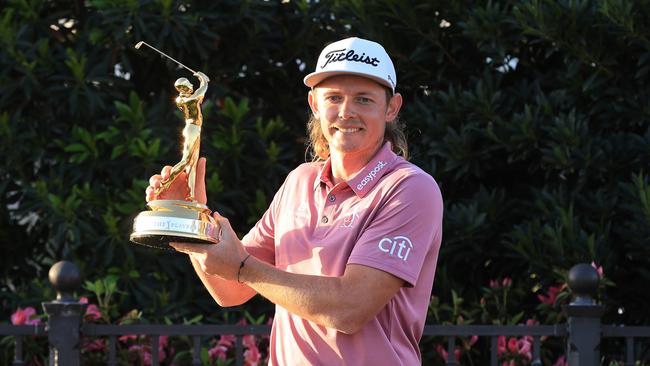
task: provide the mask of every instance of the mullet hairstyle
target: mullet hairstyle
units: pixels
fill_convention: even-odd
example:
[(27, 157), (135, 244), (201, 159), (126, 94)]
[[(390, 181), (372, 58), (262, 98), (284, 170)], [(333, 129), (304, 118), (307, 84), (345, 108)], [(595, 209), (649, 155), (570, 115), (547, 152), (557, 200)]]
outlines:
[[(311, 155), (312, 161), (323, 161), (330, 157), (329, 145), (323, 134), (319, 119), (317, 119), (310, 111), (310, 117), (307, 124), (309, 136), (309, 143), (307, 147), (307, 152)], [(404, 130), (405, 126), (401, 121), (399, 115), (393, 121), (387, 122), (384, 135), (384, 142), (388, 141), (391, 143), (392, 151), (398, 155), (402, 156), (407, 161), (409, 157), (408, 152), (408, 144)], [(393, 96), (391, 89), (385, 88), (387, 103)]]

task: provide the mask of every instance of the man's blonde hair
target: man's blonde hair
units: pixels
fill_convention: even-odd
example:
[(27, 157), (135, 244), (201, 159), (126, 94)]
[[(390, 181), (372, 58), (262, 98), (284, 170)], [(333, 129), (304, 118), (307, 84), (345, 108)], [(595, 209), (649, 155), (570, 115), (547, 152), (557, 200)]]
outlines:
[[(307, 125), (309, 136), (309, 144), (307, 149), (313, 161), (325, 160), (330, 157), (329, 145), (323, 134), (319, 119), (318, 119), (311, 113)], [(400, 120), (399, 115), (393, 120), (386, 124), (384, 135), (384, 142), (388, 140), (391, 144), (393, 152), (401, 156), (405, 159), (408, 159), (408, 146), (406, 136), (404, 132), (404, 125)], [(387, 103), (392, 98), (393, 94), (388, 88), (386, 88)]]

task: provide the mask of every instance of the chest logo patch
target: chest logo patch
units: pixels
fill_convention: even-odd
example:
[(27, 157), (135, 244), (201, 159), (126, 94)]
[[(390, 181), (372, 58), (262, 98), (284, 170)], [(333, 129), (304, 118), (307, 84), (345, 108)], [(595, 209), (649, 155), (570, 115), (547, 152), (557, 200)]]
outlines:
[(306, 203), (305, 202), (301, 202), (299, 206), (296, 210), (295, 213), (295, 217), (304, 219), (308, 218), (309, 214), (308, 208)]
[(392, 238), (386, 237), (381, 239), (378, 244), (378, 249), (383, 252), (387, 253), (391, 256), (395, 256), (400, 259), (406, 261), (410, 252), (413, 247), (411, 240), (405, 236), (396, 236)]
[(355, 223), (355, 221), (359, 218), (359, 214), (358, 214), (355, 209), (352, 213), (344, 217), (341, 227), (347, 228), (351, 228)]

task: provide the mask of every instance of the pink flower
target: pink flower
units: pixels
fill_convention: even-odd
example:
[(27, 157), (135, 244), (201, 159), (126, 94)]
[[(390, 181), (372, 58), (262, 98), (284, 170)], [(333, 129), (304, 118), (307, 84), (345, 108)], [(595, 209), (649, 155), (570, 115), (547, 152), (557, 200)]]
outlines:
[(505, 336), (499, 336), (498, 339), (498, 345), (497, 349), (498, 351), (498, 355), (501, 355), (506, 352), (506, 343)]
[(447, 362), (448, 358), (448, 353), (444, 347), (442, 345), (438, 344), (437, 344), (435, 348), (437, 353), (439, 354), (445, 363)]
[(531, 346), (531, 342), (526, 338), (528, 337), (524, 337), (518, 341), (517, 344), (518, 350), (517, 352), (521, 355), (529, 360), (529, 361), (532, 360)]
[(159, 336), (158, 348), (159, 360), (161, 363), (166, 357), (166, 353), (165, 348), (166, 348), (168, 344), (168, 340), (169, 336), (164, 335), (160, 335), (162, 336)]
[(99, 338), (100, 339), (96, 339), (89, 341), (85, 342), (83, 345), (83, 349), (89, 351), (102, 351), (102, 353), (105, 349), (105, 342), (103, 339)]
[(143, 349), (143, 352), (141, 353), (142, 361), (143, 365), (150, 366), (148, 365), (152, 365), (152, 356), (150, 352), (146, 350)]
[(564, 355), (563, 355), (559, 357), (553, 365), (554, 366), (568, 366), (568, 364)]
[(94, 321), (98, 320), (102, 318), (102, 314), (97, 306), (93, 304), (89, 304), (86, 310), (85, 315), (85, 319), (89, 320)]
[(221, 335), (219, 341), (218, 340), (218, 345), (223, 346), (227, 347), (225, 348), (227, 349), (231, 347), (235, 344), (236, 340), (236, 336), (232, 335)]
[(89, 303), (89, 301), (87, 297), (80, 297), (79, 299), (79, 303), (83, 304), (89, 304), (85, 312), (85, 317), (84, 315), (85, 320), (92, 321), (98, 320), (102, 318), (102, 315), (98, 307), (94, 304), (90, 304)]
[(599, 278), (603, 278), (604, 277), (604, 273), (603, 268), (602, 266), (597, 266), (593, 260), (591, 263), (591, 265), (597, 272), (599, 276)]
[(509, 352), (513, 353), (517, 353), (518, 349), (518, 343), (516, 338), (512, 337), (511, 336), (508, 340), (507, 347)]
[(557, 286), (553, 286), (549, 288), (547, 292), (547, 296), (545, 295), (541, 295), (541, 294), (537, 296), (539, 300), (543, 303), (550, 305), (556, 304), (555, 303), (558, 294), (562, 291), (564, 285), (559, 285)]
[(495, 289), (495, 288), (499, 288), (500, 286), (499, 281), (497, 280), (490, 280), (489, 283), (489, 287)]
[(469, 342), (470, 347), (474, 345), (478, 340), (479, 337), (476, 335), (474, 335), (470, 337), (470, 341)]
[(132, 334), (130, 335), (124, 335), (119, 337), (118, 340), (121, 342), (126, 343), (130, 340), (136, 340), (137, 338), (137, 336)]
[(133, 345), (128, 348), (128, 352), (131, 353), (138, 355), (141, 360), (143, 365), (147, 365), (147, 366), (152, 364), (152, 358), (151, 353), (150, 353), (148, 348), (142, 345)]
[(11, 316), (11, 321), (13, 325), (35, 325), (40, 324), (40, 318), (35, 317), (36, 311), (33, 307), (27, 307), (23, 309), (19, 307)]
[(138, 353), (142, 350), (142, 346), (140, 345), (131, 345), (128, 349), (128, 351), (134, 353)]
[(461, 356), (461, 353), (459, 348), (457, 346), (454, 350), (454, 354), (456, 361), (459, 361)]
[(213, 361), (213, 360), (226, 361), (227, 354), (228, 348), (222, 345), (217, 345), (208, 350), (208, 355), (210, 360)]
[(255, 347), (257, 346), (256, 342), (256, 338), (255, 335), (246, 335), (245, 337), (244, 335), (242, 342), (245, 347), (250, 348)]
[(254, 345), (253, 347), (247, 349), (244, 353), (244, 357), (245, 365), (248, 366), (257, 366), (260, 360), (261, 356), (258, 348)]
[(512, 279), (508, 277), (505, 277), (502, 281), (502, 285), (505, 287), (510, 287), (512, 284)]
[[(435, 348), (437, 353), (439, 354), (444, 361), (446, 363), (448, 359), (448, 353), (446, 349), (441, 345), (437, 344)], [(459, 348), (455, 346), (454, 352), (454, 356), (457, 362), (458, 361), (459, 361), (461, 356), (461, 352)]]
[(169, 337), (170, 336), (163, 335), (159, 336), (159, 347), (166, 347), (168, 345), (168, 341)]
[[(129, 353), (137, 354), (142, 361), (142, 365), (151, 365), (152, 361), (152, 357), (150, 343), (145, 344), (137, 344), (131, 345), (128, 349)], [(165, 348), (168, 344), (168, 336), (159, 336), (158, 349), (158, 359), (161, 363), (167, 358), (168, 352), (171, 357), (173, 354), (173, 349), (165, 351)], [(122, 342), (126, 342), (132, 339), (135, 340), (139, 337), (132, 335), (126, 335), (118, 338)]]
[(216, 360), (226, 361), (227, 357), (227, 353), (230, 348), (233, 347), (236, 341), (236, 336), (232, 335), (221, 335), (215, 346), (209, 349), (208, 353), (211, 360), (218, 359)]

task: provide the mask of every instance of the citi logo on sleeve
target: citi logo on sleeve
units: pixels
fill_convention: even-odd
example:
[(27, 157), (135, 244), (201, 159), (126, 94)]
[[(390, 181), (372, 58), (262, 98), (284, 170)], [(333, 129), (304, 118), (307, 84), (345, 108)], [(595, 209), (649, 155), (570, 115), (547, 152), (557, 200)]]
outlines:
[(363, 180), (356, 186), (359, 191), (369, 183), (374, 180), (374, 179), (380, 170), (384, 168), (387, 164), (386, 162), (380, 160), (377, 164), (369, 174), (365, 176)]
[(386, 237), (381, 239), (378, 244), (378, 249), (383, 252), (387, 253), (391, 256), (396, 256), (404, 261), (406, 261), (411, 249), (413, 248), (413, 244), (409, 238), (405, 236), (396, 236), (392, 238)]

